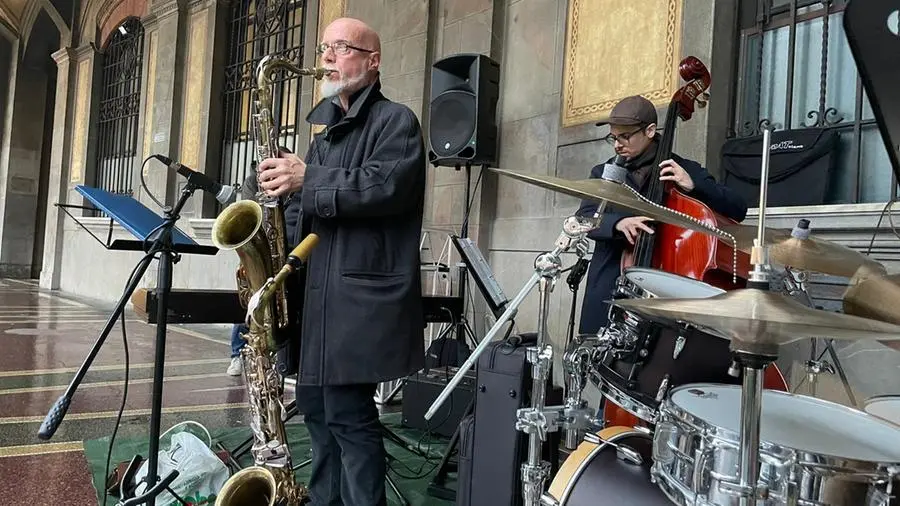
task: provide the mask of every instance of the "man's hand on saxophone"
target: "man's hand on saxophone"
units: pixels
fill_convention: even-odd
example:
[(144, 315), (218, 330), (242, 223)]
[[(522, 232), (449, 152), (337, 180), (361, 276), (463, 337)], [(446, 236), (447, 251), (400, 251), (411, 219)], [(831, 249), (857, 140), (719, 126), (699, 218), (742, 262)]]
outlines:
[(269, 158), (262, 161), (258, 166), (260, 186), (269, 196), (282, 196), (297, 191), (302, 187), (306, 170), (306, 164), (301, 158), (294, 154), (282, 152), (280, 158)]

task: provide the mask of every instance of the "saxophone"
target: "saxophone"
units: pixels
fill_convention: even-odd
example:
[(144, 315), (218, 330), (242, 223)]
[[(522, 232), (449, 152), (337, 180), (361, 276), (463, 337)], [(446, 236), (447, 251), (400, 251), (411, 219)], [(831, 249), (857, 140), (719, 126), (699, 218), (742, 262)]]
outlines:
[[(235, 251), (241, 262), (236, 274), (241, 305), (248, 309), (247, 325), (249, 330), (243, 337), (247, 342), (241, 353), (243, 372), (249, 400), (250, 426), (254, 439), (251, 449), (255, 465), (242, 470), (230, 477), (216, 499), (215, 506), (298, 506), (307, 496), (306, 488), (296, 483), (285, 429), (282, 379), (276, 367), (276, 354), (296, 319), (288, 312), (287, 295), (284, 283), (297, 264), (298, 250), (317, 238), (311, 234), (290, 255), (286, 255), (286, 233), (283, 203), (276, 197), (269, 197), (261, 189), (252, 200), (242, 200), (231, 204), (217, 216), (212, 229), (212, 242), (218, 249)], [(320, 68), (307, 69), (299, 68), (284, 58), (270, 55), (263, 58), (257, 68), (257, 86), (255, 99), (254, 130), (258, 161), (279, 156), (276, 132), (272, 111), (272, 73), (279, 69), (320, 79), (332, 71)]]

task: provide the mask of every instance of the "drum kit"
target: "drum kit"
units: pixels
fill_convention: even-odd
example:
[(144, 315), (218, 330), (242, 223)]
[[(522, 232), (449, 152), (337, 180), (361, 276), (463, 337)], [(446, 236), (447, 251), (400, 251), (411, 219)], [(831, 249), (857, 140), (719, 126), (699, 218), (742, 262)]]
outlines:
[[(516, 429), (529, 435), (528, 457), (521, 470), (524, 506), (592, 506), (600, 504), (726, 506), (738, 505), (869, 506), (900, 505), (900, 396), (870, 398), (862, 410), (791, 392), (774, 363), (783, 346), (804, 339), (824, 339), (832, 353), (831, 339), (850, 341), (873, 339), (895, 348), (900, 342), (899, 280), (888, 275), (881, 264), (848, 248), (810, 236), (805, 219), (791, 231), (765, 228), (766, 185), (762, 184), (758, 226), (730, 224), (712, 227), (688, 216), (651, 203), (632, 190), (611, 169), (600, 179), (573, 181), (500, 169), (490, 169), (506, 176), (600, 204), (594, 218), (568, 217), (553, 251), (537, 256), (534, 274), (424, 416), (429, 420), (535, 285), (540, 289), (537, 344), (528, 352), (534, 382), (529, 407), (518, 410)], [(584, 256), (587, 232), (597, 226), (608, 203), (665, 223), (719, 236), (751, 254), (753, 267), (746, 288), (725, 291), (697, 280), (649, 268), (628, 268), (622, 274), (609, 309), (609, 324), (595, 335), (576, 335), (566, 348), (563, 363), (570, 381), (564, 406), (544, 406), (544, 394), (552, 357), (547, 328), (550, 295), (561, 268), (560, 254), (567, 251)], [(807, 270), (852, 278), (841, 314), (813, 308), (804, 284)], [(540, 452), (548, 431), (576, 431), (579, 442), (546, 488), (550, 467)], [(628, 424), (609, 423), (608, 416), (588, 408), (581, 391), (589, 382), (599, 389), (607, 407), (621, 408), (633, 417)], [(771, 260), (786, 267), (786, 293), (770, 289)], [(762, 181), (767, 181), (770, 131), (764, 131)], [(796, 300), (797, 291), (807, 296), (807, 305)], [(841, 371), (852, 404), (856, 403)]]

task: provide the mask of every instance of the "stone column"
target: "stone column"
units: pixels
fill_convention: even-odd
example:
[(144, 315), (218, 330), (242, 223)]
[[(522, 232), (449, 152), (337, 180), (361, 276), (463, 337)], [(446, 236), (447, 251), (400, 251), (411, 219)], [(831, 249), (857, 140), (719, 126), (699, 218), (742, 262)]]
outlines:
[[(154, 2), (149, 15), (143, 20), (145, 32), (145, 46), (144, 50), (145, 70), (144, 112), (141, 125), (143, 142), (144, 156), (157, 153), (179, 160), (181, 155), (179, 142), (182, 114), (182, 96), (184, 68), (183, 61), (184, 48), (182, 43), (185, 19), (185, 14), (180, 9), (177, 0)], [(150, 192), (165, 205), (173, 205), (176, 198), (176, 177), (180, 177), (154, 161), (147, 164), (145, 181)], [(137, 195), (140, 201), (152, 209), (158, 208), (141, 187)], [(140, 188), (139, 179), (135, 187)]]
[[(2, 123), (0, 123), (0, 245), (4, 244), (6, 237), (11, 233), (7, 229), (5, 217), (7, 212), (10, 189), (8, 183), (10, 167), (11, 148), (17, 79), (20, 45), (20, 41), (11, 39), (9, 63), (7, 69), (9, 78), (6, 90), (6, 96), (0, 98), (6, 104), (3, 109)], [(10, 274), (4, 266), (2, 257), (0, 257), (0, 277)]]
[[(217, 181), (219, 168), (217, 163), (221, 133), (221, 121), (212, 122), (210, 116), (211, 111), (221, 114), (220, 96), (211, 90), (217, 84), (216, 91), (220, 88), (226, 48), (224, 37), (217, 41), (216, 34), (222, 32), (216, 29), (218, 12), (224, 13), (227, 8), (224, 4), (220, 8), (214, 0), (192, 1), (183, 15), (185, 28), (184, 37), (181, 43), (184, 58), (183, 73), (180, 79), (182, 86), (181, 109), (172, 112), (180, 121), (179, 142), (176, 147), (180, 162), (196, 171), (205, 173), (211, 178)], [(187, 203), (182, 214), (183, 218), (198, 218), (212, 215), (216, 206), (215, 196), (198, 190)], [(186, 183), (185, 178), (179, 176), (175, 182), (176, 200)], [(219, 57), (223, 65), (215, 66), (213, 55)]]
[(21, 279), (30, 277), (35, 240), (42, 153), (45, 141), (44, 128), (47, 97), (49, 93), (46, 67), (42, 64), (26, 64), (20, 59), (12, 84), (14, 92), (11, 96), (11, 107), (7, 116), (11, 126), (7, 140), (8, 165), (5, 177), (5, 190), (4, 194), (5, 210), (2, 214), (3, 230), (0, 242), (0, 274)]
[(48, 191), (43, 261), (40, 282), (41, 287), (47, 289), (58, 289), (60, 281), (60, 269), (65, 219), (67, 215), (54, 205), (66, 197), (68, 186), (68, 171), (64, 169), (70, 162), (72, 143), (72, 136), (67, 134), (72, 131), (76, 75), (76, 65), (71, 64), (76, 52), (71, 48), (63, 48), (52, 55), (57, 67), (56, 93), (50, 165), (50, 171)]

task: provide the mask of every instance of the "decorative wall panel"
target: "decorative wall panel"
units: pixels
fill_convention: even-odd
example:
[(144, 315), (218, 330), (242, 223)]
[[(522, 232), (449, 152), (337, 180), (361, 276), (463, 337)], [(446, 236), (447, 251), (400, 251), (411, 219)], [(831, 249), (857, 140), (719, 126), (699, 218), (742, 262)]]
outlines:
[(72, 147), (72, 162), (70, 174), (70, 181), (80, 185), (83, 181), (86, 152), (89, 103), (90, 98), (89, 94), (92, 77), (90, 72), (92, 60), (86, 59), (79, 62), (77, 71), (74, 116), (74, 129)]
[(682, 12), (682, 0), (570, 0), (568, 14), (563, 81), (562, 126), (571, 126), (606, 119), (612, 107), (623, 97), (638, 94), (644, 96), (660, 107), (666, 105), (679, 84), (678, 65), (681, 58)]

